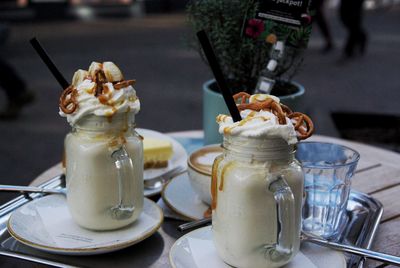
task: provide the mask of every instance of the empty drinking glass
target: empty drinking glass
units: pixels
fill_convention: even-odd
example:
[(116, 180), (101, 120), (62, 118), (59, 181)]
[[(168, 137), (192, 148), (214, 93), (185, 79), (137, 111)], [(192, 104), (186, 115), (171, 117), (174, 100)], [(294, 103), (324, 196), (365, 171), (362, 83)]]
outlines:
[(301, 163), (305, 177), (304, 190), (305, 188), (305, 201), (302, 213), (302, 227), (304, 232), (327, 238), (333, 239), (339, 235), (345, 224), (345, 218), (347, 203), (351, 186), (351, 179), (353, 175), (360, 157), (359, 153), (354, 150), (344, 146), (336, 144), (317, 142), (303, 142), (298, 144), (296, 153), (296, 157)]

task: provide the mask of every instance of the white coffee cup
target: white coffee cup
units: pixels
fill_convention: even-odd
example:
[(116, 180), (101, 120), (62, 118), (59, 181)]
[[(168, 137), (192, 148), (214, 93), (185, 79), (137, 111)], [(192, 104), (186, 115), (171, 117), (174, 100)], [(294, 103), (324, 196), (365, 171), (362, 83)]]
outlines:
[(211, 205), (211, 185), (212, 167), (214, 160), (218, 155), (222, 154), (222, 149), (220, 144), (214, 144), (212, 145), (205, 146), (191, 153), (188, 159), (188, 170), (190, 181), (192, 187), (195, 192), (204, 203)]

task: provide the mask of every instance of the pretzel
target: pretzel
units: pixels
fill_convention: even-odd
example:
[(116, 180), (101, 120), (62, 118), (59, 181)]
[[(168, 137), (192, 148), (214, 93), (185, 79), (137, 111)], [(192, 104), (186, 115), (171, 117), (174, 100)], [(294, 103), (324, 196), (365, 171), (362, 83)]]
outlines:
[(283, 125), (286, 124), (286, 118), (285, 114), (282, 109), (280, 104), (275, 101), (272, 101), (271, 104), (271, 112), (278, 117), (278, 120), (279, 124)]
[[(249, 109), (256, 111), (265, 110), (270, 110), (273, 114), (277, 116), (279, 124), (286, 124), (286, 121), (285, 114), (280, 105), (275, 101), (271, 98), (269, 98), (263, 101), (258, 101), (250, 103), (243, 103), (237, 105), (237, 107), (240, 111), (244, 110)], [(243, 102), (243, 96), (242, 98), (242, 102)]]
[(107, 82), (107, 79), (105, 75), (103, 70), (102, 69), (98, 69), (94, 74), (94, 81), (96, 84), (96, 90), (95, 95), (96, 97), (102, 94), (103, 92), (103, 84)]
[[(278, 119), (278, 124), (282, 125), (286, 124), (286, 116), (290, 119), (296, 131), (298, 139), (302, 140), (306, 139), (311, 136), (314, 130), (314, 126), (312, 120), (306, 115), (299, 112), (294, 112), (287, 106), (283, 104), (276, 102), (273, 98), (268, 98), (262, 101), (256, 101), (249, 104), (249, 100), (251, 95), (245, 92), (240, 92), (232, 96), (237, 104), (238, 111), (242, 111), (248, 109), (255, 111), (268, 110), (274, 114)], [(237, 102), (240, 98), (240, 103)]]
[(288, 115), (293, 113), (293, 111), (287, 106), (283, 104), (280, 104), (282, 109), (286, 116), (288, 116)]
[(314, 130), (314, 126), (312, 120), (306, 115), (299, 112), (292, 112), (294, 113), (288, 115), (288, 118), (291, 119), (291, 120), (298, 135), (297, 136), (299, 140), (303, 140), (306, 139), (311, 136)]
[(236, 103), (239, 98), (241, 99), (241, 102), (239, 103), (243, 104), (247, 103), (251, 95), (245, 92), (240, 92), (234, 95), (233, 96), (233, 97)]
[(121, 81), (115, 84), (114, 87), (114, 88), (118, 90), (122, 88), (127, 87), (130, 85), (133, 86), (136, 82), (136, 80), (123, 80), (125, 81)]
[(273, 99), (265, 99), (267, 100), (248, 103), (238, 104), (237, 107), (239, 110), (240, 111), (248, 109), (254, 110), (255, 111), (266, 110), (271, 108), (271, 104), (273, 101)]
[(59, 100), (59, 106), (62, 111), (66, 114), (72, 114), (78, 107), (78, 102), (76, 98), (77, 94), (77, 90), (72, 85), (68, 87), (62, 92), (62, 93)]

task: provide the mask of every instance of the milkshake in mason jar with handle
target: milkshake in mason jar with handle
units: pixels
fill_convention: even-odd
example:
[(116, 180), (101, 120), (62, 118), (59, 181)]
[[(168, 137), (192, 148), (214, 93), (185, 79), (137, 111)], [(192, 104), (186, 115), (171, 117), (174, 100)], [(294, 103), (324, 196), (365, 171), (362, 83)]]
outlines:
[(66, 117), (73, 130), (65, 137), (65, 156), (67, 191), (67, 202), (69, 210), (75, 222), (85, 228), (95, 230), (110, 230), (120, 228), (134, 222), (142, 212), (143, 206), (143, 150), (142, 139), (135, 131), (135, 115), (140, 111), (140, 102), (133, 87), (135, 80), (125, 80), (119, 68), (112, 62), (97, 63), (93, 62), (90, 66), (88, 71), (80, 70), (75, 72), (71, 86), (64, 90), (60, 98), (60, 115)]
[(212, 230), (213, 238), (218, 254), (224, 262), (235, 267), (280, 267), (291, 261), (298, 251), (300, 244), (301, 220), (301, 212), (303, 193), (303, 174), (300, 164), (294, 157), (295, 146), (299, 139), (304, 139), (310, 136), (313, 130), (313, 125), (308, 116), (293, 111), (280, 103), (278, 98), (270, 95), (262, 94), (250, 95), (246, 93), (239, 93), (234, 96), (242, 120), (235, 123), (229, 115), (218, 115), (219, 131), (223, 136), (223, 144), (224, 152), (214, 162), (212, 173)]

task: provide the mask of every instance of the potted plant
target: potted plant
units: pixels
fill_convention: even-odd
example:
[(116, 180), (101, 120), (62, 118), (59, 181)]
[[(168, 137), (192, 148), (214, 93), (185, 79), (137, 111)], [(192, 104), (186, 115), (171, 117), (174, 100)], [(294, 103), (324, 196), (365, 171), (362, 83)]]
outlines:
[[(304, 94), (304, 88), (299, 84), (292, 81), (292, 77), (297, 73), (303, 60), (302, 55), (307, 44), (311, 29), (310, 27), (302, 27), (295, 29), (287, 25), (270, 20), (261, 20), (256, 18), (258, 7), (258, 0), (190, 0), (187, 6), (188, 20), (193, 29), (193, 34), (203, 28), (207, 32), (229, 87), (233, 93), (245, 91), (251, 94), (255, 89), (259, 78), (272, 56), (271, 51), (275, 43), (282, 40), (285, 45), (285, 51), (271, 77), (276, 81), (271, 94), (279, 96), (284, 103), (291, 106), (295, 105), (293, 99)], [(203, 89), (203, 126), (206, 134), (205, 143), (219, 142), (220, 138), (216, 131), (215, 116), (219, 113), (228, 113), (215, 81), (211, 80), (205, 83)], [(206, 62), (201, 48), (194, 35), (189, 42), (189, 46), (197, 50), (202, 58)], [(214, 133), (207, 137), (209, 131)]]

